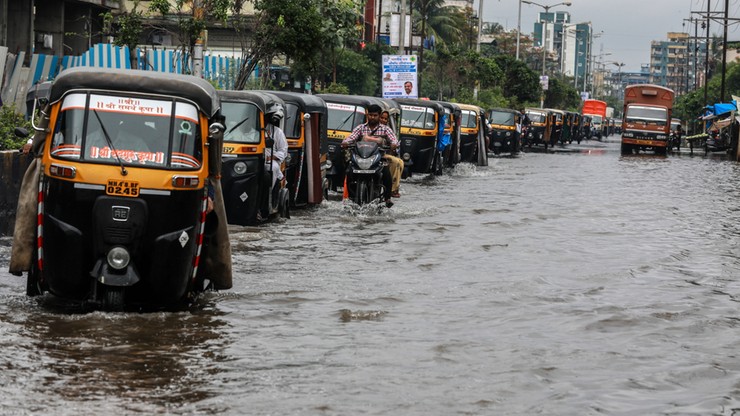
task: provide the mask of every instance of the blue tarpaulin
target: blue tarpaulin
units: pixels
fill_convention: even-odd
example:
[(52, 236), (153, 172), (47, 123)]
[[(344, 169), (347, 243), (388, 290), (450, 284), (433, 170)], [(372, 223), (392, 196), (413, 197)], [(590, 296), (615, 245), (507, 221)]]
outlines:
[(717, 116), (725, 114), (733, 111), (737, 111), (737, 103), (734, 99), (731, 103), (718, 103), (711, 105), (707, 105), (703, 114), (703, 118), (707, 118), (707, 116)]

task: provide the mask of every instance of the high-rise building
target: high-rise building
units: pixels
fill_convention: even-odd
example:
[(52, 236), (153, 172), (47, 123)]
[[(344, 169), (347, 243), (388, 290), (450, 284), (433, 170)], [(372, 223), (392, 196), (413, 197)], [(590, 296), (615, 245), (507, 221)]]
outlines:
[(659, 85), (672, 89), (679, 95), (694, 89), (695, 85), (697, 69), (697, 61), (692, 54), (694, 47), (699, 54), (704, 50), (704, 44), (691, 39), (689, 33), (669, 32), (667, 36), (668, 40), (651, 42), (650, 63), (650, 82)]

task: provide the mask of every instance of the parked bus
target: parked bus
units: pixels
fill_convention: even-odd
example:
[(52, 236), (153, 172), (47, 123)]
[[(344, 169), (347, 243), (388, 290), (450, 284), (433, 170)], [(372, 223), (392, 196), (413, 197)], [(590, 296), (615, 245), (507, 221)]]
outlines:
[(675, 94), (673, 90), (661, 86), (649, 84), (639, 84), (625, 87), (621, 147), (622, 154), (629, 154), (643, 150), (651, 150), (657, 154), (666, 154), (668, 140), (670, 132), (670, 124), (673, 102)]

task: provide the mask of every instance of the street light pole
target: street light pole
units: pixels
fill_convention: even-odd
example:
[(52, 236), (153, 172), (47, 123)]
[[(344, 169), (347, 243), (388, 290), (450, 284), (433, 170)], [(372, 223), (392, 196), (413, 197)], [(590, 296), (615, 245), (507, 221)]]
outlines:
[(519, 0), (518, 11), (517, 35), (516, 50), (516, 60), (519, 60), (520, 52), (520, 43), (521, 21), (521, 16), (522, 0)]
[[(543, 22), (543, 40), (541, 45), (543, 49), (542, 64), (542, 76), (544, 77), (546, 74), (546, 63), (547, 41), (547, 15), (550, 9), (554, 7), (562, 5), (569, 6), (573, 3), (569, 1), (562, 2), (550, 5), (543, 5), (532, 1), (526, 0), (520, 0), (520, 3), (523, 3), (537, 6), (542, 7), (545, 11)], [(541, 108), (544, 107), (544, 92), (545, 88), (543, 88), (543, 92), (541, 96), (540, 105)], [(555, 24), (555, 19), (553, 19), (553, 24)]]

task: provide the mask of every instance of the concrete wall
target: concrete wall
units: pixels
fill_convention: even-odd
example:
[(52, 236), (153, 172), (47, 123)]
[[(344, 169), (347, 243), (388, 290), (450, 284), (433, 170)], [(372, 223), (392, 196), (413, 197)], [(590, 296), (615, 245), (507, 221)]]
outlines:
[(12, 235), (18, 198), (18, 194), (23, 176), (33, 157), (26, 155), (22, 155), (17, 151), (2, 151), (0, 154), (0, 235), (7, 236)]

